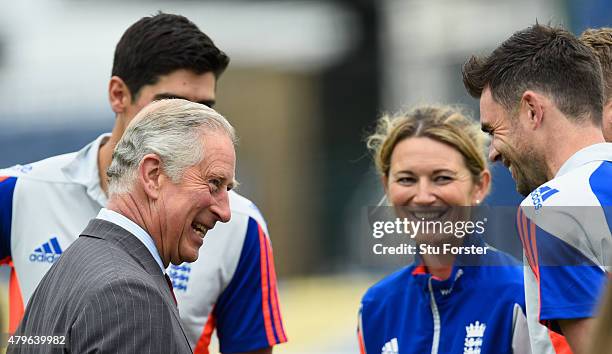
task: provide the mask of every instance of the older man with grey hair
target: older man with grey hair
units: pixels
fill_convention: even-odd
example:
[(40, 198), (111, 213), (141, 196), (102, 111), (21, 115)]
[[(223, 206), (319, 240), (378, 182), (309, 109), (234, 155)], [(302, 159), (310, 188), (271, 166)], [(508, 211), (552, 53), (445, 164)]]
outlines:
[(212, 229), (217, 221), (226, 222), (230, 219), (228, 192), (234, 184), (235, 162), (235, 135), (232, 126), (219, 114), (206, 106), (179, 99), (156, 101), (140, 112), (129, 126), (115, 149), (112, 162), (108, 170), (110, 195), (108, 204), (52, 267), (35, 290), (16, 335), (10, 338), (9, 353), (46, 353), (67, 351), (77, 353), (90, 352), (119, 353), (191, 353), (191, 349), (180, 322), (171, 284), (164, 270), (168, 265), (195, 261), (208, 229)]

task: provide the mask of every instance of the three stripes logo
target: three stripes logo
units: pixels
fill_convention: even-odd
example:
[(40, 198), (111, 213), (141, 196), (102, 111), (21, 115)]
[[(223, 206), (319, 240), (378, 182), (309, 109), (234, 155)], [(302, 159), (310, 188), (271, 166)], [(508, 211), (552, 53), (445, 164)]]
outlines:
[(559, 190), (546, 186), (542, 186), (531, 193), (531, 198), (533, 202), (536, 211), (537, 210), (541, 208), (544, 201), (545, 201), (553, 195), (559, 192)]
[(397, 338), (393, 338), (385, 344), (382, 348), (381, 354), (399, 354), (399, 351), (398, 342)]
[(59, 243), (57, 237), (53, 237), (47, 242), (46, 242), (39, 247), (35, 249), (33, 253), (30, 255), (29, 260), (32, 262), (45, 263), (49, 263), (53, 264), (60, 257), (63, 252)]

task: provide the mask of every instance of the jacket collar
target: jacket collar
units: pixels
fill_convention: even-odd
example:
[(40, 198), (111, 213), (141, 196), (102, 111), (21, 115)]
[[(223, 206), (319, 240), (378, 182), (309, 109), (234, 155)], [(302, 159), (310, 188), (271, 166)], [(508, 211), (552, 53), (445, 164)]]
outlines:
[[(426, 291), (429, 291), (429, 282), (431, 282), (432, 289), (437, 292), (439, 291), (442, 295), (448, 295), (461, 283), (460, 279), (465, 278), (466, 272), (465, 266), (478, 266), (483, 257), (479, 255), (459, 255), (456, 258), (449, 278), (443, 280), (433, 276), (428, 272), (426, 267), (423, 263), (421, 257), (417, 256), (412, 273), (412, 275), (422, 279)], [(462, 245), (467, 246), (473, 245), (478, 246), (485, 246), (486, 244), (481, 236), (476, 236), (472, 235), (466, 237)]]
[(591, 145), (576, 152), (567, 160), (563, 164), (557, 173), (555, 177), (558, 177), (563, 175), (574, 169), (593, 161), (608, 161), (612, 160), (612, 143), (601, 143), (597, 144)]
[(158, 288), (164, 293), (164, 300), (179, 324), (185, 338), (189, 343), (178, 312), (178, 308), (167, 282), (163, 272), (152, 255), (144, 244), (136, 237), (128, 231), (113, 223), (105, 220), (97, 219), (92, 219), (80, 236), (87, 236), (106, 240), (117, 245), (132, 257), (137, 262), (152, 276), (156, 283)]

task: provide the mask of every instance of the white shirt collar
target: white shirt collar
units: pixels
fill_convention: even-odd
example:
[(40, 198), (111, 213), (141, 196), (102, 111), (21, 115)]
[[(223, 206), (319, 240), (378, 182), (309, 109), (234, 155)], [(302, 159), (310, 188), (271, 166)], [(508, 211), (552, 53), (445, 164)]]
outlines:
[(110, 222), (121, 227), (139, 239), (146, 247), (160, 267), (163, 274), (165, 271), (161, 258), (153, 240), (149, 234), (145, 230), (128, 218), (121, 214), (103, 207), (99, 212), (96, 218)]
[(101, 187), (99, 175), (98, 162), (98, 153), (100, 146), (108, 140), (110, 134), (106, 133), (101, 135), (95, 140), (77, 152), (73, 161), (61, 168), (67, 178), (73, 182), (80, 184), (86, 187), (87, 194), (96, 201), (103, 207), (107, 204), (107, 197)]
[(600, 143), (591, 145), (576, 152), (567, 160), (563, 164), (554, 177), (559, 177), (576, 168), (593, 161), (612, 161), (612, 143)]

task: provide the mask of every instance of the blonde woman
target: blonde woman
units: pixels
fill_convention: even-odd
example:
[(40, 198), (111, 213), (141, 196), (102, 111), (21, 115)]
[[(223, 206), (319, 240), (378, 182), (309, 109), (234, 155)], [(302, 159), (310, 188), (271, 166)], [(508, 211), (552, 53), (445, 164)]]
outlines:
[[(421, 254), (415, 263), (388, 276), (370, 288), (362, 299), (358, 330), (361, 352), (390, 354), (405, 353), (492, 353), (530, 353), (525, 317), (522, 268), (512, 257), (488, 247), (486, 253), (476, 256), (479, 266), (461, 264), (452, 254)], [(394, 117), (385, 116), (379, 120), (376, 132), (368, 138), (368, 146), (373, 153), (387, 198), (399, 216), (416, 215), (434, 215), (427, 210), (441, 211), (478, 205), (487, 195), (491, 179), (484, 154), (486, 138), (475, 123), (457, 110), (449, 107), (425, 106)], [(463, 245), (486, 247), (482, 238), (467, 236), (458, 242)]]

